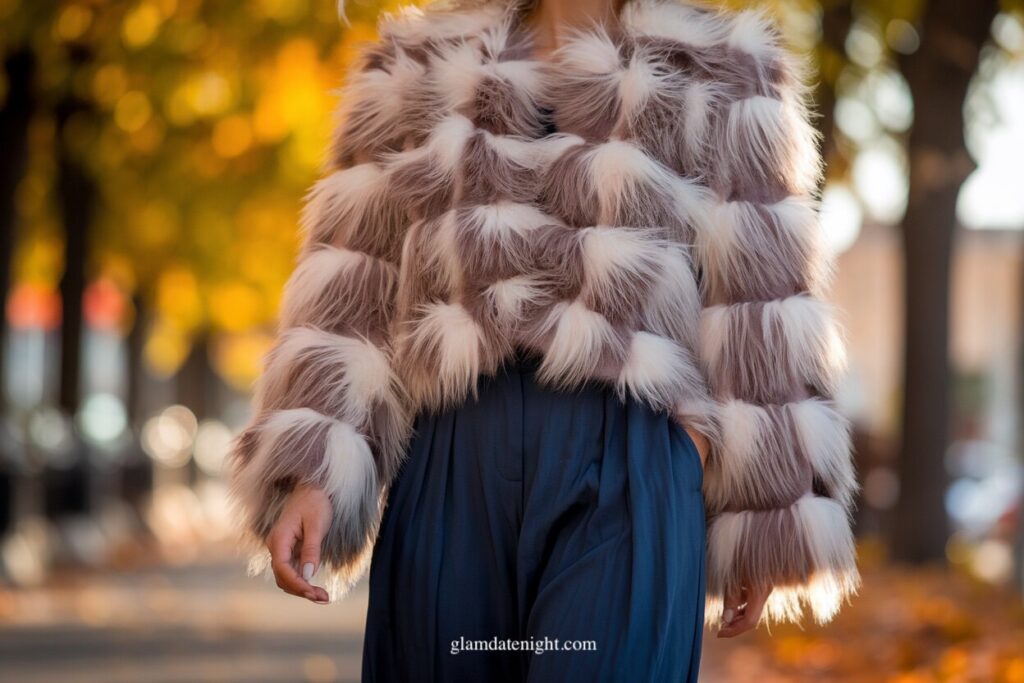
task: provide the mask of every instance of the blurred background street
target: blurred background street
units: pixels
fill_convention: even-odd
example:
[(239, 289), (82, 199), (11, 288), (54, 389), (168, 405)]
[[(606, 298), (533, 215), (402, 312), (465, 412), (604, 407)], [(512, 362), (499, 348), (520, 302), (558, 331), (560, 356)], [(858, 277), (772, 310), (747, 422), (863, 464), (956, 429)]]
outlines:
[[(219, 547), (208, 547), (202, 557), (181, 563), (169, 559), (113, 568), (105, 572), (70, 572), (57, 574), (42, 587), (0, 590), (0, 672), (2, 680), (29, 683), (72, 681), (76, 683), (243, 683), (358, 682), (367, 586), (364, 581), (340, 604), (322, 607), (281, 593), (272, 582), (246, 578), (239, 558)], [(719, 641), (706, 633), (702, 680), (736, 683), (783, 683), (787, 681), (879, 681), (879, 672), (924, 669), (930, 673), (906, 673), (890, 679), (902, 683), (926, 681), (1024, 681), (1024, 605), (1006, 603), (1007, 593), (983, 582), (970, 581), (938, 569), (909, 572), (879, 565), (876, 549), (866, 547), (864, 554), (866, 587), (863, 595), (829, 627), (784, 628), (735, 641)]]
[(79, 683), (135, 683), (249, 682), (253, 683), (359, 681), (365, 590), (356, 591), (343, 608), (320, 606), (282, 594), (271, 582), (247, 580), (238, 558), (221, 556), (183, 564), (123, 569), (90, 576), (78, 573), (57, 577), (47, 586), (28, 590), (0, 592), (0, 678), (21, 683), (72, 681)]
[[(0, 681), (354, 681), (358, 676), (366, 587), (339, 605), (323, 608), (278, 593), (273, 584), (245, 577), (220, 471), (229, 442), (249, 417), (249, 394), (273, 335), (282, 288), (295, 260), (302, 195), (318, 177), (341, 84), (359, 43), (374, 38), (376, 16), (401, 4), (394, 0), (350, 0), (340, 24), (335, 0), (43, 0), (0, 0), (0, 586)], [(865, 581), (863, 593), (832, 625), (783, 628), (726, 643), (706, 638), (704, 680), (715, 682), (1024, 683), (1024, 191), (1024, 0), (725, 0), (733, 8), (757, 7), (774, 15), (792, 48), (809, 54), (827, 177), (822, 187), (822, 235), (837, 259), (832, 293), (849, 341), (850, 369), (836, 403), (852, 422), (862, 491), (855, 520)]]

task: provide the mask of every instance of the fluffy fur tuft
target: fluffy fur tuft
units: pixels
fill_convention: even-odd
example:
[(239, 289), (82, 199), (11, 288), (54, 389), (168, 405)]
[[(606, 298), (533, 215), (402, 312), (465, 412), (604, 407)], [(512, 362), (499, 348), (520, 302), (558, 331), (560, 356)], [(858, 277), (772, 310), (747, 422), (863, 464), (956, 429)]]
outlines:
[(536, 308), (546, 297), (547, 282), (538, 276), (517, 276), (500, 280), (489, 285), (485, 291), (485, 296), (498, 319), (505, 329), (511, 330), (524, 320), (527, 311)]
[(647, 299), (663, 273), (661, 269), (667, 245), (655, 234), (641, 230), (618, 228), (597, 227), (580, 230), (584, 278), (582, 298), (586, 305), (613, 321), (621, 321), (636, 313), (635, 301)]
[[(332, 334), (308, 327), (295, 327), (284, 332), (269, 355), (256, 395), (255, 405), (272, 410), (284, 407), (295, 407), (298, 400), (350, 424), (363, 425), (370, 419), (370, 411), (390, 390), (390, 369), (388, 360), (376, 346), (363, 340)], [(294, 395), (297, 389), (302, 395)]]
[(845, 368), (845, 353), (841, 334), (828, 305), (808, 296), (800, 295), (772, 301), (713, 306), (703, 309), (700, 325), (700, 342), (701, 356), (707, 368), (710, 385), (715, 395), (724, 398), (738, 397), (763, 403), (781, 403), (800, 398), (805, 386), (813, 387), (822, 395), (831, 396)]
[(360, 251), (388, 261), (397, 261), (398, 250), (395, 241), (404, 228), (405, 217), (388, 192), (388, 176), (384, 169), (375, 163), (365, 163), (351, 168), (334, 172), (317, 182), (308, 195), (302, 217), (307, 251), (324, 245)]
[(770, 205), (741, 201), (719, 202), (712, 205), (708, 222), (699, 225), (696, 236), (697, 252), (707, 273), (704, 284), (707, 298), (715, 302), (742, 301), (766, 297), (779, 298), (806, 291), (816, 295), (823, 292), (831, 276), (830, 262), (824, 253), (816, 207), (810, 199), (791, 197)]
[(645, 332), (636, 332), (630, 342), (628, 353), (624, 364), (617, 379), (617, 387), (621, 396), (629, 395), (648, 404), (657, 410), (668, 411), (673, 408), (676, 397), (683, 395), (701, 395), (704, 389), (702, 377), (696, 367), (693, 359), (687, 351), (672, 340)]
[(860, 489), (850, 456), (852, 448), (849, 422), (825, 401), (809, 400), (789, 406), (799, 442), (799, 448), (808, 458), (816, 479), (831, 498), (836, 499), (844, 509), (850, 511), (853, 507), (854, 496)]
[(280, 316), (282, 330), (306, 324), (337, 333), (353, 333), (369, 337), (382, 336), (393, 314), (393, 302), (398, 280), (398, 270), (392, 263), (374, 258), (364, 253), (330, 247), (323, 247), (310, 252), (299, 263), (286, 285)]
[(820, 158), (817, 152), (817, 133), (806, 119), (796, 111), (794, 103), (765, 96), (753, 96), (731, 103), (726, 124), (725, 147), (722, 151), (727, 157), (728, 175), (732, 196), (755, 198), (765, 201), (779, 200), (790, 194), (801, 195), (813, 192), (817, 187), (821, 173)]
[(625, 24), (641, 35), (664, 39), (690, 48), (701, 49), (710, 49), (723, 43), (727, 38), (729, 30), (729, 23), (716, 13), (700, 6), (654, 0), (636, 0), (625, 4), (623, 17)]
[(580, 384), (597, 373), (601, 365), (611, 357), (621, 359), (625, 354), (625, 342), (605, 317), (587, 307), (580, 301), (558, 303), (550, 309), (542, 328), (550, 337), (538, 375), (544, 381), (557, 386), (572, 386)]
[(845, 511), (835, 501), (807, 494), (789, 507), (775, 510), (723, 513), (710, 521), (708, 537), (708, 601), (705, 620), (712, 625), (720, 624), (722, 616), (722, 597), (730, 591), (738, 591), (741, 586), (775, 586), (761, 618), (765, 621), (800, 621), (805, 609), (820, 623), (830, 620), (844, 601), (856, 593), (859, 583), (854, 544)]
[(363, 64), (355, 71), (339, 94), (340, 106), (337, 116), (339, 124), (333, 145), (331, 160), (335, 166), (346, 166), (358, 158), (372, 158), (384, 150), (401, 148), (408, 136), (421, 135), (426, 122), (415, 107), (416, 102), (423, 99), (422, 83), (426, 73), (425, 66), (402, 50), (380, 45), (367, 51), (363, 58)]
[(722, 432), (719, 450), (706, 466), (705, 494), (710, 510), (717, 511), (738, 507), (748, 509), (772, 509), (790, 506), (816, 483), (846, 510), (850, 510), (857, 485), (849, 456), (850, 444), (847, 421), (826, 402), (818, 399), (809, 399), (780, 406), (762, 406), (737, 400), (726, 401), (717, 409)]
[(688, 249), (678, 244), (669, 244), (659, 256), (658, 271), (643, 313), (643, 324), (647, 330), (675, 340), (685, 348), (697, 349), (697, 328), (690, 322), (699, 318), (702, 303), (696, 278)]
[(455, 303), (449, 304), (436, 303), (423, 306), (399, 341), (399, 353), (402, 371), (406, 384), (427, 395), (430, 405), (450, 405), (474, 389), (476, 378), (485, 368), (481, 347), (485, 342), (483, 330), (464, 306)]

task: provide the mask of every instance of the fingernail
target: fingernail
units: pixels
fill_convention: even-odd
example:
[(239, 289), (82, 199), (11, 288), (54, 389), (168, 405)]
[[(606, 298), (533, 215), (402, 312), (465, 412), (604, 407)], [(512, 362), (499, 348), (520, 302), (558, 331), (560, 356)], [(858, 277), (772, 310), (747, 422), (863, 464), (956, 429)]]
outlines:
[(726, 624), (730, 624), (733, 619), (735, 614), (734, 610), (730, 609), (726, 609), (723, 614), (723, 618)]
[(307, 582), (311, 580), (314, 572), (314, 568), (313, 563), (308, 562), (303, 565), (302, 572), (303, 579)]

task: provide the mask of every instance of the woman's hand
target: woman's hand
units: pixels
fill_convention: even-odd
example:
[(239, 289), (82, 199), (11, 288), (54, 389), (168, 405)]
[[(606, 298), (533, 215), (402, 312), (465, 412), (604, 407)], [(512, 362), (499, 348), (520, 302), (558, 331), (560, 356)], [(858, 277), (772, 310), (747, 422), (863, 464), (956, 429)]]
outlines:
[(684, 425), (684, 427), (697, 449), (703, 467), (706, 463), (707, 456), (710, 448), (710, 444), (707, 438), (702, 434)]
[(756, 627), (760, 619), (765, 603), (771, 592), (771, 588), (761, 588), (749, 589), (745, 587), (738, 592), (725, 595), (724, 603), (723, 624), (716, 635), (720, 638), (731, 638), (746, 632)]
[[(733, 594), (727, 594), (724, 601), (723, 624), (717, 634), (719, 638), (731, 638), (755, 628), (759, 621), (766, 601), (771, 592), (771, 588), (761, 588), (749, 589), (745, 587)], [(697, 449), (700, 457), (702, 466), (705, 466), (710, 447), (709, 441), (703, 434), (684, 425), (687, 432)]]
[(311, 487), (298, 487), (290, 494), (276, 523), (267, 538), (266, 543), (271, 555), (271, 566), (278, 586), (287, 593), (306, 598), (319, 604), (326, 604), (329, 599), (327, 592), (321, 587), (313, 586), (310, 582), (320, 563), (321, 543), (329, 528), (332, 512), (330, 500), (322, 489)]

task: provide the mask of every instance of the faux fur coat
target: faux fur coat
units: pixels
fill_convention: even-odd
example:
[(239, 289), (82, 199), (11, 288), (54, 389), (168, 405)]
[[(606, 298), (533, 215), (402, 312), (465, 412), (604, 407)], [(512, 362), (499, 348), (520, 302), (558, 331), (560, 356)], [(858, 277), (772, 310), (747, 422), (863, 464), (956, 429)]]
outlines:
[[(526, 24), (500, 2), (471, 9), (412, 9), (384, 18), (344, 91), (329, 172), (311, 191), (305, 216), (306, 244), (284, 295), (280, 337), (268, 356), (251, 425), (239, 436), (231, 458), (234, 494), (256, 539), (267, 536), (290, 489), (303, 482), (327, 489), (335, 516), (323, 550), (323, 570), (336, 595), (362, 574), (367, 563), (386, 491), (404, 457), (414, 412), (450, 406), (470, 398), (479, 373), (493, 373), (519, 347), (542, 353), (541, 381), (570, 389), (589, 379), (603, 380), (706, 435), (713, 446), (704, 474), (708, 520), (708, 621), (720, 621), (722, 593), (738, 586), (774, 585), (765, 614), (775, 620), (798, 619), (806, 607), (819, 620), (828, 620), (859, 583), (848, 516), (857, 483), (850, 463), (848, 426), (829, 401), (843, 367), (843, 345), (829, 306), (820, 299), (830, 269), (822, 249), (815, 196), (821, 169), (800, 62), (784, 50), (773, 27), (756, 11), (728, 14), (676, 0), (629, 0), (614, 31), (595, 28), (577, 33), (547, 61), (533, 56)], [(546, 115), (554, 118), (558, 134), (545, 133)]]

